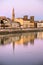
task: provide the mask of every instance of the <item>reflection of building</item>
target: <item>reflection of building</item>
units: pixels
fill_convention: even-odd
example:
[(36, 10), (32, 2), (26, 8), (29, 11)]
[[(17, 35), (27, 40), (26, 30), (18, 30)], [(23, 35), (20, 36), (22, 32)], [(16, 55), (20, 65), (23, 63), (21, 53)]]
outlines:
[(37, 35), (38, 40), (39, 39), (43, 39), (43, 32), (38, 32)]
[[(22, 44), (27, 46), (29, 44), (27, 43), (34, 44), (34, 40), (36, 37), (40, 37), (38, 36), (34, 33), (23, 33), (22, 35), (20, 34), (16, 34), (12, 35), (14, 34), (10, 35), (10, 34), (3, 37), (0, 36), (0, 43), (4, 44), (5, 45), (11, 43), (13, 43), (13, 46), (16, 42), (16, 44), (20, 44), (21, 45)], [(39, 36), (39, 33), (38, 34)], [(42, 34), (42, 36), (43, 36), (43, 35)]]
[(28, 35), (23, 35), (23, 45), (27, 46), (29, 41), (28, 39)]
[(8, 44), (12, 42), (13, 43), (15, 43), (15, 41), (20, 40), (21, 36), (20, 34), (14, 34), (16, 35), (11, 34), (13, 35), (9, 34), (10, 35), (1, 36), (0, 37), (0, 45), (2, 41), (4, 45)]
[(30, 41), (30, 44), (34, 44), (35, 34), (33, 33), (24, 33), (23, 35), (22, 33), (21, 39), (15, 42), (18, 44), (22, 44), (27, 46)]
[(11, 43), (11, 39), (10, 41), (9, 38), (5, 37), (1, 37), (3, 38), (0, 38), (0, 43), (1, 45), (5, 45)]
[(30, 45), (34, 45), (34, 40), (35, 38), (42, 39), (43, 39), (43, 32), (38, 32), (37, 34), (33, 32), (29, 33), (23, 33), (22, 35), (20, 34), (13, 34), (15, 35), (11, 34), (4, 36), (1, 37), (1, 34), (0, 37), (0, 45), (4, 45), (11, 44), (12, 42), (13, 48), (13, 52), (15, 48), (15, 45), (19, 45), (28, 46), (30, 43)]
[(35, 31), (35, 39), (37, 39), (37, 33)]
[(30, 42), (31, 45), (34, 45), (34, 39), (31, 39)]

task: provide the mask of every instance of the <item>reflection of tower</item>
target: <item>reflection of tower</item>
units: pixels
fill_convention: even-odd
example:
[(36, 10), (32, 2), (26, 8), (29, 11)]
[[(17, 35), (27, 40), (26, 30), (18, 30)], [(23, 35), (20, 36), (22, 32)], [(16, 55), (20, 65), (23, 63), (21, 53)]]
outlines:
[(31, 45), (34, 45), (34, 39), (31, 39), (30, 42)]
[(15, 44), (13, 41), (13, 51), (14, 53)]
[(1, 44), (4, 45), (4, 38), (1, 39)]
[(12, 21), (14, 21), (15, 17), (14, 9), (13, 7), (12, 14)]

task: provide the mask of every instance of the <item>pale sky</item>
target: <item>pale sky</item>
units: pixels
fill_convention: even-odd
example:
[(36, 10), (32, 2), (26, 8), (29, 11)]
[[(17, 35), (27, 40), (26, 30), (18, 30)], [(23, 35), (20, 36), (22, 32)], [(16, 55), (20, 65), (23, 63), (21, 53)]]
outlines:
[(16, 17), (23, 17), (24, 15), (28, 15), (30, 18), (31, 15), (36, 17), (34, 18), (37, 20), (43, 20), (43, 0), (0, 0), (0, 16), (4, 16), (12, 18), (11, 17), (12, 13), (12, 9), (14, 6), (15, 12)]

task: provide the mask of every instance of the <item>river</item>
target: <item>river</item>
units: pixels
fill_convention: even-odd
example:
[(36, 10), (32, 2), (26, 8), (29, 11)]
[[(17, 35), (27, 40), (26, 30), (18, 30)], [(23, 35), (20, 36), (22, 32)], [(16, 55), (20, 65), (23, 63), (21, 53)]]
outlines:
[(5, 35), (0, 35), (0, 65), (43, 65), (43, 32), (30, 32), (26, 33), (20, 33), (16, 34), (18, 33)]

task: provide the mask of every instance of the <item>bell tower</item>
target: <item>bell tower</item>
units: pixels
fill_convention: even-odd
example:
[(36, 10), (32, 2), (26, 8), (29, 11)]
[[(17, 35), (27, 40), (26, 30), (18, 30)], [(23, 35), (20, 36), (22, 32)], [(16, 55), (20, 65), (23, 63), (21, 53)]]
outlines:
[(15, 17), (14, 8), (12, 10), (12, 21), (14, 21)]

